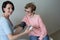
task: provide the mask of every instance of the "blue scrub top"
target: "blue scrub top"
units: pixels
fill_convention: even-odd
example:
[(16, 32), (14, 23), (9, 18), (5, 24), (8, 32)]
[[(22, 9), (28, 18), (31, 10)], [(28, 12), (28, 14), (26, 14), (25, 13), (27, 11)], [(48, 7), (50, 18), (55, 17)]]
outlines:
[(7, 36), (8, 35), (13, 33), (12, 29), (13, 31), (11, 23), (4, 17), (1, 17), (0, 20), (0, 40), (9, 40)]

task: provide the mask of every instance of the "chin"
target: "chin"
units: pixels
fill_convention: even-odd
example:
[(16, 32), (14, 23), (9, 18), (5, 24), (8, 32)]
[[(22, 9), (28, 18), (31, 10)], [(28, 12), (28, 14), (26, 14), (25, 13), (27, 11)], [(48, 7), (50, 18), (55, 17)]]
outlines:
[(13, 14), (9, 14), (9, 16), (11, 15)]

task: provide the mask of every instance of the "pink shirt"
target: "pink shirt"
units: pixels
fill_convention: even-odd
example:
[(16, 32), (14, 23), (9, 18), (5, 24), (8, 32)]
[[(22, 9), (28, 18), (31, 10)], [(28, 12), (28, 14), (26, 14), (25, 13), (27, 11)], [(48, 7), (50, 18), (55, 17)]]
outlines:
[(27, 26), (32, 25), (33, 26), (33, 30), (28, 34), (31, 35), (36, 36), (40, 36), (40, 38), (44, 38), (47, 34), (47, 31), (45, 26), (43, 22), (42, 21), (41, 17), (40, 16), (35, 14), (34, 17), (31, 18), (30, 16), (26, 15), (23, 20), (25, 23), (26, 21)]

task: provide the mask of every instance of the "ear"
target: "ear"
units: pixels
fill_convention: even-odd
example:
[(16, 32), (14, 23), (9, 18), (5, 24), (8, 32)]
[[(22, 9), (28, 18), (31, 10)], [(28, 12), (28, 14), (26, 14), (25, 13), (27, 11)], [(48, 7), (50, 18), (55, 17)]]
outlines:
[(35, 11), (32, 12), (35, 13)]

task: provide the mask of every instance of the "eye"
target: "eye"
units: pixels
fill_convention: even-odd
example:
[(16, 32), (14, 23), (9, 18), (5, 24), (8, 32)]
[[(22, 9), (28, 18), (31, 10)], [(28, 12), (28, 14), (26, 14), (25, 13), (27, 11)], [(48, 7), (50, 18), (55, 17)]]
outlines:
[(31, 13), (30, 12), (30, 11), (25, 10), (25, 12)]
[(10, 9), (10, 8), (11, 7), (7, 8)]
[(13, 10), (13, 8), (9, 7), (8, 10)]

